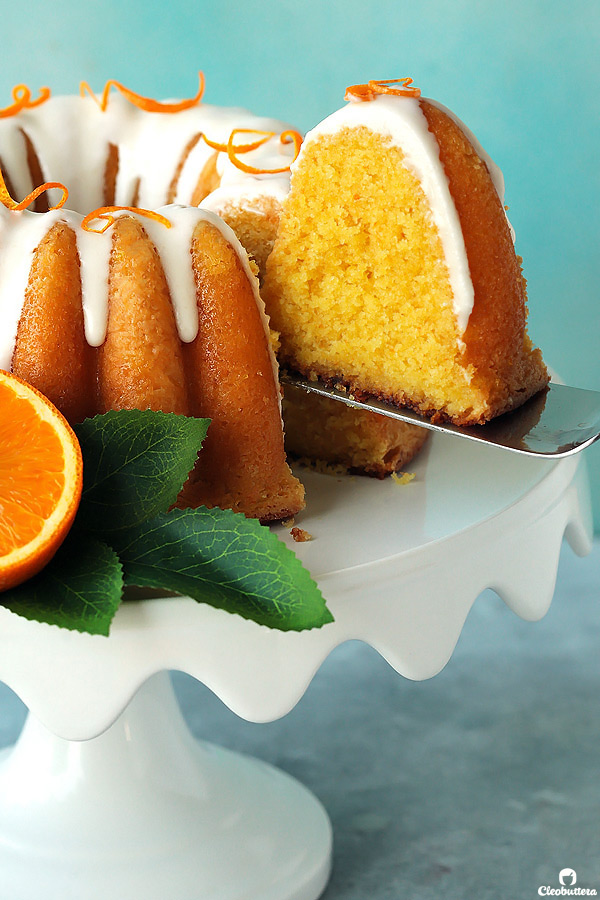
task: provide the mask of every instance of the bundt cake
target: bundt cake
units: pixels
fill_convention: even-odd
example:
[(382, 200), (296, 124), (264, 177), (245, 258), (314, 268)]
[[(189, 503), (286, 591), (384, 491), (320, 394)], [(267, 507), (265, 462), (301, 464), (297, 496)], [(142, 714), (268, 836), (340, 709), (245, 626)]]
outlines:
[(263, 294), (273, 326), (281, 335), (280, 361), (291, 369), (414, 409), (432, 417), (461, 424), (482, 423), (517, 406), (546, 385), (548, 376), (539, 351), (533, 349), (526, 333), (525, 286), (503, 203), (503, 176), (461, 121), (438, 103), (422, 98), (409, 78), (395, 82), (371, 82), (348, 89), (349, 103), (310, 132), (292, 169), (291, 190), (285, 202), (274, 247), (267, 260)]
[[(214, 214), (179, 204), (182, 198), (203, 193), (226, 153), (219, 142), (229, 142), (231, 158), (241, 151), (256, 169), (256, 156), (269, 141), (281, 167), (289, 164), (292, 149), (279, 136), (281, 123), (257, 119), (243, 112), (196, 105), (198, 100), (159, 105), (124, 90), (99, 102), (90, 96), (48, 98), (47, 91), (34, 101), (23, 86), (15, 90), (13, 107), (0, 111), (0, 158), (4, 180), (0, 181), (0, 367), (13, 371), (47, 395), (72, 422), (106, 409), (141, 407), (208, 417), (212, 420), (204, 448), (179, 500), (184, 505), (220, 505), (269, 521), (293, 514), (303, 507), (303, 488), (288, 468), (284, 452), (277, 369), (256, 277), (246, 254), (231, 229)], [(253, 130), (246, 145), (231, 150), (236, 128)], [(67, 196), (61, 181), (69, 185), (69, 210), (60, 207)], [(24, 208), (34, 203), (37, 213)]]
[[(11, 260), (0, 270), (0, 366), (16, 371), (50, 396), (72, 421), (110, 407), (143, 406), (210, 416), (214, 419), (200, 459), (185, 492), (186, 502), (230, 506), (266, 520), (294, 513), (302, 504), (302, 489), (282, 461), (281, 438), (268, 427), (254, 434), (262, 406), (273, 409), (272, 385), (268, 400), (258, 392), (252, 404), (236, 383), (232, 362), (240, 352), (250, 355), (250, 341), (240, 330), (242, 317), (227, 311), (218, 349), (223, 363), (229, 340), (234, 342), (223, 371), (211, 360), (211, 380), (194, 376), (191, 360), (203, 339), (205, 364), (217, 342), (207, 331), (211, 313), (200, 311), (201, 333), (191, 344), (197, 320), (193, 270), (179, 261), (187, 258), (194, 228), (211, 235), (254, 283), (246, 258), (230, 232), (212, 217), (177, 208), (180, 203), (220, 212), (263, 272), (277, 231), (282, 204), (289, 189), (289, 167), (301, 140), (284, 122), (256, 117), (243, 110), (201, 105), (203, 79), (193, 100), (158, 103), (110, 81), (99, 100), (83, 85), (80, 97), (51, 97), (45, 88), (36, 99), (23, 84), (14, 89), (14, 103), (0, 112), (0, 166), (6, 183), (5, 208), (0, 204), (0, 238)], [(305, 436), (313, 434), (318, 455), (351, 468), (381, 475), (405, 463), (426, 433), (364, 412), (347, 410), (322, 398), (295, 397), (290, 391), (284, 406), (291, 423), (288, 449), (297, 456), (311, 456)], [(262, 361), (246, 359), (248, 371), (262, 372), (265, 383), (264, 313), (257, 298), (263, 322), (255, 351)], [(68, 184), (70, 212), (48, 208), (59, 201), (61, 183)], [(90, 212), (116, 220), (102, 238)], [(59, 185), (42, 192), (38, 188), (44, 181)], [(17, 205), (12, 196), (32, 198)], [(156, 285), (148, 297), (148, 283)]]

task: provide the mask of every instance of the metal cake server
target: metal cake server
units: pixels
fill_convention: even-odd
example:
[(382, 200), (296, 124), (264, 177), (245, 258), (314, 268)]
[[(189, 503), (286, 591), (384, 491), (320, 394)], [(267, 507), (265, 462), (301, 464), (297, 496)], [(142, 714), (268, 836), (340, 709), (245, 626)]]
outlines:
[(485, 425), (462, 427), (447, 423), (437, 424), (406, 408), (398, 408), (375, 399), (357, 400), (350, 393), (285, 372), (280, 372), (281, 383), (293, 385), (306, 391), (334, 399), (356, 408), (365, 409), (432, 430), (495, 446), (526, 455), (556, 459), (567, 457), (588, 447), (600, 437), (600, 392), (576, 388), (553, 382), (518, 409), (498, 417)]

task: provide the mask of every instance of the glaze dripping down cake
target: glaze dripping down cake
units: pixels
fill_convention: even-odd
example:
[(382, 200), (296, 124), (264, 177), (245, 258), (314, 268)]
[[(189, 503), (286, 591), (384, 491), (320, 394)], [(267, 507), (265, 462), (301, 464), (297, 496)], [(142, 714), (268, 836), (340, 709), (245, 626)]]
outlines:
[[(161, 104), (121, 91), (99, 103), (91, 96), (31, 99), (23, 94), (12, 115), (0, 117), (0, 157), (4, 179), (0, 184), (0, 367), (13, 371), (45, 393), (72, 422), (109, 409), (148, 408), (211, 418), (211, 428), (198, 462), (180, 497), (181, 505), (222, 505), (268, 522), (296, 513), (304, 506), (303, 489), (286, 464), (277, 368), (254, 267), (232, 230), (213, 213), (185, 205), (195, 191), (200, 197), (219, 168), (217, 158), (226, 154), (199, 138), (206, 132), (212, 145), (223, 146), (236, 127), (270, 132), (271, 154), (281, 154), (280, 165), (289, 165), (292, 149), (278, 138), (283, 123), (258, 119), (242, 112), (198, 105), (197, 101)], [(63, 206), (67, 192), (61, 181), (69, 185), (69, 209)]]
[[(13, 106), (0, 111), (0, 166), (5, 178), (5, 204), (0, 206), (0, 238), (9, 258), (0, 273), (0, 365), (22, 375), (48, 396), (74, 422), (101, 409), (137, 406), (211, 416), (213, 425), (184, 496), (187, 503), (229, 506), (267, 521), (292, 514), (302, 507), (302, 489), (285, 464), (277, 399), (277, 366), (264, 335), (277, 339), (269, 330), (252, 267), (234, 235), (213, 212), (222, 214), (263, 273), (289, 187), (289, 170), (301, 138), (283, 122), (201, 103), (203, 80), (193, 100), (160, 102), (139, 96), (113, 81), (97, 99), (84, 84), (81, 96), (51, 97), (45, 90), (35, 99), (24, 85), (15, 89)], [(283, 409), (290, 422), (288, 449), (296, 455), (311, 456), (309, 436), (314, 435), (315, 452), (350, 468), (381, 475), (407, 462), (425, 433), (332, 403), (289, 393)], [(198, 235), (222, 250), (206, 254), (211, 289), (202, 284)], [(63, 200), (59, 187), (37, 190), (44, 181), (69, 186), (68, 209), (50, 209)], [(218, 292), (219, 278), (229, 285), (228, 300)], [(17, 204), (11, 197), (30, 197), (32, 202)]]
[(539, 351), (533, 349), (526, 332), (525, 285), (504, 207), (502, 175), (465, 126), (447, 108), (421, 97), (408, 78), (399, 83), (373, 82), (348, 89), (349, 103), (310, 132), (292, 169), (291, 190), (285, 202), (273, 250), (267, 261), (263, 292), (269, 315), (281, 339), (280, 361), (293, 370), (414, 409), (433, 418), (463, 424), (482, 423), (519, 405), (546, 385), (548, 376)]

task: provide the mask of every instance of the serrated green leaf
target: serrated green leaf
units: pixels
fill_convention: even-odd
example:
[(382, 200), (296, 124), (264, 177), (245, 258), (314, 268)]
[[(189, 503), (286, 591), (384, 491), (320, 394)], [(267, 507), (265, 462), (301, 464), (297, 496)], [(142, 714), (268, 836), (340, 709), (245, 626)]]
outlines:
[(173, 505), (195, 462), (208, 428), (209, 420), (145, 410), (122, 410), (109, 412), (86, 420), (75, 428), (84, 456), (84, 479), (82, 499), (77, 518), (77, 528), (103, 536), (123, 528), (135, 526), (168, 509)]
[(0, 603), (15, 613), (28, 619), (92, 634), (108, 635), (110, 624), (122, 599), (123, 583), (122, 567), (114, 550), (95, 538), (71, 532), (49, 564), (37, 575), (13, 589), (0, 593)]
[(267, 528), (255, 521), (227, 510), (201, 508), (194, 510), (174, 510), (138, 527), (113, 536), (112, 542), (121, 559), (126, 584), (172, 590), (270, 627), (282, 630), (302, 630), (321, 626), (333, 620), (317, 585), (295, 555)]

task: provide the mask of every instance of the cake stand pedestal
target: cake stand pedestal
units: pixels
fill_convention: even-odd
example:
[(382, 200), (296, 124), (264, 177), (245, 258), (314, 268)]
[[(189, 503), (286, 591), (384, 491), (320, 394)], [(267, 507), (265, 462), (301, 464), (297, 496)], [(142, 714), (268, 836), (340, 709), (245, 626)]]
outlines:
[(114, 896), (124, 900), (195, 900), (199, 898), (280, 900), (283, 896), (300, 900), (318, 897), (326, 884), (330, 868), (331, 828), (325, 811), (308, 790), (287, 775), (259, 761), (194, 740), (183, 721), (166, 671), (148, 680), (114, 724), (99, 737), (80, 743), (58, 738), (30, 715), (18, 742), (0, 767), (0, 897), (4, 900), (97, 900)]
[(591, 519), (585, 469), (577, 460), (538, 461), (436, 435), (414, 465), (415, 481), (402, 487), (391, 480), (340, 479), (304, 472), (309, 510), (297, 522), (315, 536), (313, 541), (295, 546), (284, 528), (277, 528), (317, 578), (336, 622), (302, 634), (275, 632), (184, 597), (125, 602), (117, 615), (109, 638), (79, 634), (25, 620), (0, 609), (0, 676), (31, 710), (19, 742), (0, 757), (0, 900), (104, 900), (108, 896), (136, 900), (315, 900), (325, 888), (331, 861), (331, 827), (318, 800), (289, 776), (260, 762), (194, 740), (182, 720), (168, 678), (168, 669), (184, 670), (206, 684), (236, 713), (255, 722), (275, 719), (292, 709), (327, 654), (342, 641), (359, 638), (371, 644), (403, 675), (417, 680), (435, 675), (449, 660), (471, 605), (484, 589), (493, 588), (518, 615), (531, 620), (542, 617), (551, 603), (563, 534), (580, 555), (591, 549)]

